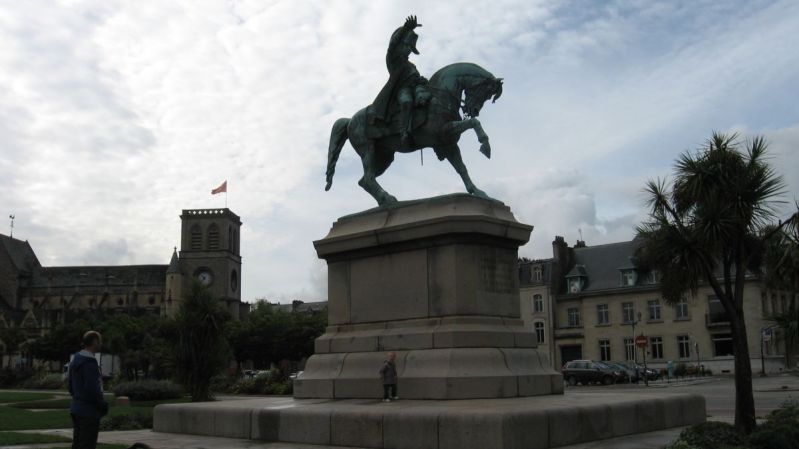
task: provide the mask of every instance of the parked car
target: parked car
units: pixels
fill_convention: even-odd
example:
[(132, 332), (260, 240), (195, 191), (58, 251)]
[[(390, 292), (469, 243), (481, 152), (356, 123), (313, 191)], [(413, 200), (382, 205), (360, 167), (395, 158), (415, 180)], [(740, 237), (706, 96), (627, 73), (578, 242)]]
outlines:
[(627, 368), (635, 371), (640, 377), (639, 381), (643, 379), (643, 373), (646, 372), (646, 376), (648, 380), (657, 380), (660, 376), (659, 371), (651, 368), (647, 368), (645, 369), (643, 365), (628, 361), (623, 362), (617, 362), (617, 363), (627, 367)]
[(621, 362), (602, 362), (612, 368), (616, 369), (621, 372), (621, 377), (620, 381), (625, 382), (639, 382), (639, 372), (633, 367), (628, 366)]
[(601, 383), (605, 385), (613, 384), (623, 377), (619, 369), (615, 369), (601, 362), (597, 362), (589, 360), (574, 360), (565, 364), (562, 370), (564, 380), (573, 386), (579, 383), (586, 385), (593, 383)]

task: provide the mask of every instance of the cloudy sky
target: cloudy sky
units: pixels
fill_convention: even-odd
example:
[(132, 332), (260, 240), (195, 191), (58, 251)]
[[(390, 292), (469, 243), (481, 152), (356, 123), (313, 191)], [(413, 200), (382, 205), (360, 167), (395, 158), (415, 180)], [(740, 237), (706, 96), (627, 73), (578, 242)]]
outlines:
[[(680, 153), (698, 146), (715, 130), (765, 135), (771, 143), (772, 155), (789, 186), (788, 201), (799, 196), (799, 52), (796, 47), (799, 1), (684, 2), (498, 1), (431, 2), (319, 1), (106, 1), (0, 0), (0, 213), (16, 213), (15, 236), (29, 241), (44, 265), (166, 263), (179, 239), (181, 208), (223, 207), (224, 197), (210, 195), (210, 189), (228, 179), (230, 208), (242, 217), (243, 298), (324, 300), (327, 276), (310, 243), (326, 234), (334, 218), (374, 206), (372, 199), (356, 185), (362, 165), (349, 144), (344, 148), (331, 192), (323, 191), (327, 146), (331, 124), (370, 103), (388, 76), (383, 60), (389, 36), (409, 13), (420, 17), (420, 55), (412, 58), (424, 75), (457, 60), (477, 63), (506, 81), (501, 100), (484, 108), (480, 117), (493, 145), (492, 160), (482, 157), (473, 133), (461, 138), (461, 149), (475, 184), (511, 206), (519, 220), (535, 225), (532, 241), (520, 251), (527, 257), (550, 257), (552, 237), (563, 234), (572, 244), (581, 233), (589, 245), (629, 239), (644, 213), (642, 187), (645, 179), (669, 175), (671, 163)], [(400, 156), (379, 182), (401, 200), (462, 191), (461, 181), (449, 165), (437, 161), (428, 149), (423, 167), (417, 154)]]

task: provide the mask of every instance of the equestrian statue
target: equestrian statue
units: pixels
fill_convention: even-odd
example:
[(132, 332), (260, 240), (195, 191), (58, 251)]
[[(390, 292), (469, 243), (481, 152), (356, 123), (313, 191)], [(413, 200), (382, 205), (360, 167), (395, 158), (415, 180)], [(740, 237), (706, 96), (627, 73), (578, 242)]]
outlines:
[(410, 16), (391, 36), (386, 57), (389, 79), (372, 104), (356, 113), (352, 118), (341, 118), (334, 123), (330, 137), (325, 190), (331, 189), (336, 163), (344, 144), (348, 139), (362, 160), (364, 174), (358, 183), (382, 206), (397, 202), (396, 198), (384, 190), (376, 180), (393, 163), (395, 152), (408, 153), (431, 146), (439, 160), (447, 159), (461, 177), (468, 192), (479, 197), (488, 198), (487, 194), (474, 185), (462, 160), (458, 143), (461, 133), (473, 128), (480, 143), (480, 152), (490, 159), (491, 151), (488, 137), (477, 118), (484, 103), (489, 99), (496, 101), (502, 94), (503, 81), (474, 63), (457, 63), (448, 65), (435, 72), (429, 81), (420, 75), (416, 67), (409, 59), (410, 53), (420, 54), (416, 47), (418, 36), (414, 30), (421, 26), (415, 16)]

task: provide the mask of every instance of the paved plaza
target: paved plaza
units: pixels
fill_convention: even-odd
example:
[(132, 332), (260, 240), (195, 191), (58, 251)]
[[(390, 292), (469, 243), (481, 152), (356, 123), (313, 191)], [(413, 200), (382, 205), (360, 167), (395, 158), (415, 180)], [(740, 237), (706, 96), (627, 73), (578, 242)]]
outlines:
[[(649, 388), (642, 385), (618, 385), (606, 387), (571, 387), (566, 389), (565, 396), (577, 399), (603, 393), (635, 396), (644, 391), (648, 394), (670, 395), (680, 393), (694, 393), (703, 395), (706, 400), (708, 419), (732, 422), (734, 417), (734, 387), (732, 378), (724, 377), (701, 383), (688, 383), (684, 385), (665, 385), (661, 383), (655, 383)], [(149, 430), (131, 431), (101, 432), (100, 441), (106, 443), (131, 444), (135, 442), (142, 442), (150, 445), (155, 449), (224, 448), (237, 449), (242, 448), (276, 449), (335, 449), (335, 446), (326, 446), (280, 443), (267, 443), (251, 440), (173, 434), (153, 432)], [(754, 378), (755, 396), (758, 417), (762, 417), (785, 401), (791, 399), (799, 399), (799, 377), (794, 374)], [(676, 438), (682, 428), (665, 430), (568, 446), (563, 449), (659, 449), (665, 444)], [(53, 433), (71, 436), (71, 430), (36, 431), (40, 433)], [(252, 397), (230, 396), (221, 396), (222, 400), (249, 399)], [(17, 449), (28, 448), (20, 445)]]

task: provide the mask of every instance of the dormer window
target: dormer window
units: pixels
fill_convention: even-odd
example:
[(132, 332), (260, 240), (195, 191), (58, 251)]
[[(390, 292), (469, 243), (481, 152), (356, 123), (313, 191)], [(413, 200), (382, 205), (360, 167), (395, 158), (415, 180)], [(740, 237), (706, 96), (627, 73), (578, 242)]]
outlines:
[(636, 286), (637, 276), (636, 271), (633, 269), (626, 269), (621, 271), (621, 282), (622, 286)]
[(533, 268), (533, 281), (539, 282), (542, 281), (542, 268), (539, 264)]
[(566, 276), (568, 292), (571, 293), (579, 293), (586, 287), (588, 276), (584, 265), (579, 264), (574, 266)]

